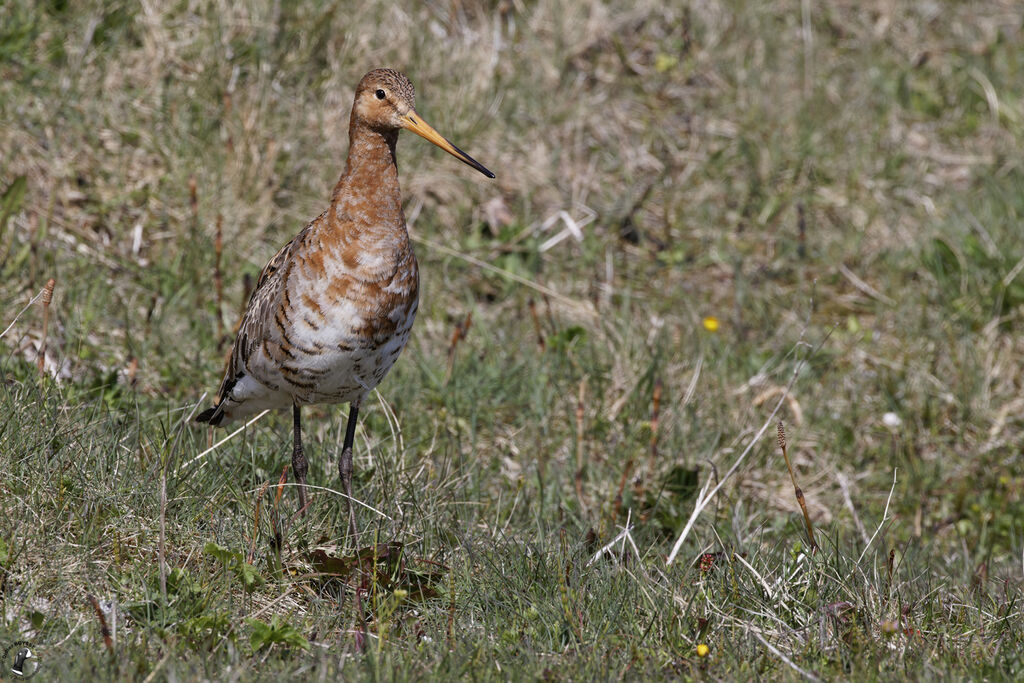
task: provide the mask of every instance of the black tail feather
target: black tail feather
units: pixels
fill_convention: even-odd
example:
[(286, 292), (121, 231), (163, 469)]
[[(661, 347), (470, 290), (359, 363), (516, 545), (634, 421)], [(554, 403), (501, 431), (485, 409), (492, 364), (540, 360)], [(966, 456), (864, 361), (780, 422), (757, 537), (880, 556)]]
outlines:
[(219, 410), (218, 406), (214, 406), (203, 411), (195, 417), (195, 422), (200, 423), (208, 423), (212, 426), (219, 426), (221, 423), (224, 417), (223, 411)]

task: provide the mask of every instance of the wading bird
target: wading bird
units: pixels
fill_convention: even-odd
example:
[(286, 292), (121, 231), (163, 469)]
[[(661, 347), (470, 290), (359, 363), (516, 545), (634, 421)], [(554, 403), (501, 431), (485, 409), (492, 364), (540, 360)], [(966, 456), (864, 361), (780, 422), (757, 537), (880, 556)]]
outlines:
[(495, 175), (442, 136), (414, 111), (414, 87), (405, 75), (387, 68), (367, 72), (356, 88), (349, 129), (350, 146), (345, 169), (333, 192), (330, 206), (278, 252), (262, 270), (244, 312), (215, 404), (195, 419), (217, 427), (266, 409), (292, 408), (293, 422), (292, 468), (298, 483), (300, 511), (307, 508), (305, 484), (308, 467), (301, 441), (301, 406), (322, 403), (349, 403), (350, 407), (339, 470), (348, 508), (349, 532), (356, 541), (355, 515), (351, 500), (352, 449), (359, 408), (365, 397), (381, 382), (407, 343), (418, 306), (418, 266), (409, 240), (401, 199), (396, 162), (396, 143), (401, 128), (414, 132), (490, 178)]

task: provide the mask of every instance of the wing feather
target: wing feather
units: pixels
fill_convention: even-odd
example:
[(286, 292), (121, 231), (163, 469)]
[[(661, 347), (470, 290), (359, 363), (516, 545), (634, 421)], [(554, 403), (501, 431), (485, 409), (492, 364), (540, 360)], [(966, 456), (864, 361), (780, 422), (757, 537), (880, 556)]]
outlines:
[(280, 304), (293, 249), (300, 243), (310, 229), (311, 223), (275, 254), (260, 272), (238, 327), (237, 334), (217, 396), (214, 408), (204, 412), (196, 419), (216, 425), (220, 423), (227, 399), (236, 383), (245, 375), (247, 364), (254, 351), (259, 348), (266, 338), (268, 328), (272, 323), (276, 309)]

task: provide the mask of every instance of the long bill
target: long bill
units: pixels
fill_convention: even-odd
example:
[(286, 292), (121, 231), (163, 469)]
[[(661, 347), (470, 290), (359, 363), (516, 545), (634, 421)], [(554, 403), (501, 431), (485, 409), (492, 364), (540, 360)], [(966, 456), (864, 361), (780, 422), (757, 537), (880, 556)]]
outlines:
[(412, 110), (402, 117), (402, 123), (406, 129), (420, 136), (444, 150), (464, 163), (472, 167), (489, 178), (496, 178), (493, 173), (466, 153), (450, 142), (422, 119), (415, 111)]

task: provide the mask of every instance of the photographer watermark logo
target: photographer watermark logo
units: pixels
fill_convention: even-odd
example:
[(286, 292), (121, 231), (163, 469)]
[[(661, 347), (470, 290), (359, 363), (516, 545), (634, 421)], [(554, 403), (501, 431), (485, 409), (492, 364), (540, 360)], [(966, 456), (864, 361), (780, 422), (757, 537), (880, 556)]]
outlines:
[(39, 657), (32, 644), (27, 641), (17, 641), (6, 648), (1, 661), (3, 678), (11, 677), (15, 680), (31, 678), (38, 671), (40, 664)]

